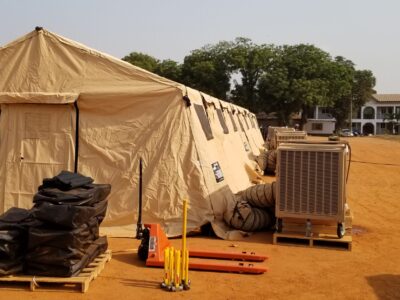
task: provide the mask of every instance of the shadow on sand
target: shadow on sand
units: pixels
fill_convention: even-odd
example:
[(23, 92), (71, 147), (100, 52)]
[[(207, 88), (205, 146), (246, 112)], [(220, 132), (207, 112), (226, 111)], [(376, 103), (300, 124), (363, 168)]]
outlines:
[(375, 293), (380, 300), (393, 299), (400, 299), (400, 275), (386, 274), (382, 274), (380, 275), (370, 276), (366, 277), (369, 284), (374, 290)]

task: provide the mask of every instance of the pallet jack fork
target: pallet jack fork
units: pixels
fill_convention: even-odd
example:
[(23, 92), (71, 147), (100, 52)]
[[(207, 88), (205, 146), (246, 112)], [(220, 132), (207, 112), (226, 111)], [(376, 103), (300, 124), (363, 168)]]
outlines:
[[(211, 251), (189, 250), (189, 270), (196, 270), (256, 274), (262, 274), (268, 270), (264, 267), (257, 264), (264, 261), (268, 258), (262, 255), (258, 255), (253, 252), (221, 252)], [(146, 261), (146, 266), (164, 268), (164, 249), (172, 245), (159, 224), (142, 224), (141, 220), (142, 210), (142, 160), (140, 159), (139, 194), (139, 213), (136, 238), (142, 240), (138, 250), (138, 255), (141, 260)]]
[[(257, 264), (266, 260), (267, 256), (257, 255), (253, 252), (218, 252), (212, 251), (190, 250), (189, 248), (189, 270), (196, 270), (214, 271), (225, 272), (244, 273), (253, 274), (261, 274), (267, 272), (266, 268)], [(142, 239), (142, 243), (148, 243), (148, 255), (146, 259), (146, 266), (153, 267), (164, 267), (164, 249), (172, 245), (159, 224), (145, 224), (145, 228), (149, 231), (149, 240)]]

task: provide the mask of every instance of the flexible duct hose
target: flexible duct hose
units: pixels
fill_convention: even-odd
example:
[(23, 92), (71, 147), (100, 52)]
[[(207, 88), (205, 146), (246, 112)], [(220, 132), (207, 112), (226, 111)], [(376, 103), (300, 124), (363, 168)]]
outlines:
[(241, 193), (242, 198), (249, 203), (252, 207), (263, 208), (272, 208), (275, 206), (276, 184), (275, 182), (272, 183), (258, 184), (250, 187), (243, 191)]
[(251, 232), (269, 228), (275, 223), (274, 210), (275, 204), (276, 186), (275, 182), (272, 183), (258, 184), (247, 189), (235, 195), (234, 194), (236, 203), (231, 210), (224, 214), (224, 218), (225, 222), (235, 229)]
[(231, 217), (227, 223), (232, 227), (236, 229), (241, 230), (248, 232), (258, 231), (264, 229), (271, 227), (273, 223), (273, 218), (268, 211), (260, 208), (252, 207), (247, 201), (241, 200), (237, 202)]
[(273, 174), (275, 173), (277, 157), (277, 151), (275, 150), (268, 150), (266, 151), (262, 151), (258, 157), (256, 158), (256, 162), (257, 162), (261, 170), (262, 170), (267, 174)]
[(261, 150), (260, 153), (260, 155), (256, 157), (256, 161), (262, 171), (264, 171), (266, 169), (267, 165), (267, 160), (268, 156), (267, 155), (267, 151), (263, 150)]
[(268, 150), (267, 155), (267, 165), (265, 171), (266, 174), (275, 174), (277, 158), (277, 151), (275, 150)]

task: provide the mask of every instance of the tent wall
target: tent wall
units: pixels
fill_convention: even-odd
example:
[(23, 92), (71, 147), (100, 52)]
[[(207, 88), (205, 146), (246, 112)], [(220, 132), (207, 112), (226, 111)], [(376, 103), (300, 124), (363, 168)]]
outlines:
[[(193, 229), (209, 221), (221, 219), (225, 209), (235, 202), (235, 193), (251, 185), (249, 170), (254, 172), (255, 166), (254, 156), (258, 154), (261, 135), (252, 128), (248, 111), (156, 75), (115, 58), (44, 30), (32, 32), (0, 49), (0, 103), (2, 111), (0, 121), (0, 210), (3, 211), (12, 206), (31, 207), (32, 197), (43, 178), (53, 176), (63, 169), (74, 171), (75, 153), (75, 111), (73, 103), (77, 103), (80, 112), (79, 135), (78, 172), (93, 177), (97, 183), (111, 183), (112, 187), (107, 215), (103, 224), (109, 228), (108, 233), (118, 235), (122, 227), (131, 226), (137, 221), (139, 157), (144, 160), (143, 192), (143, 218), (145, 222), (156, 222), (161, 224), (169, 235), (176, 235), (181, 233), (182, 200), (187, 197), (189, 201), (188, 229)], [(190, 106), (182, 97), (187, 92)], [(232, 118), (237, 126), (235, 131)]]
[(249, 113), (249, 115), (252, 119), (254, 124), (254, 128), (251, 129), (251, 133), (258, 148), (261, 149), (264, 147), (264, 142), (258, 122), (256, 117), (255, 114), (251, 113)]
[(155, 97), (150, 94), (143, 96), (133, 94), (126, 97), (121, 97), (116, 101), (87, 101), (83, 99), (79, 107), (81, 112), (80, 135), (79, 172), (93, 176), (97, 182), (108, 182), (112, 184), (108, 214), (103, 226), (122, 226), (134, 223), (137, 218), (136, 214), (138, 207), (139, 157), (143, 159), (144, 164), (143, 175), (143, 217), (146, 222), (159, 222), (169, 235), (181, 234), (182, 200), (189, 197), (190, 205), (187, 228), (192, 229), (212, 220), (212, 212), (200, 167), (187, 113), (188, 108), (183, 100), (181, 91), (176, 89), (167, 93), (159, 94)]
[[(9, 93), (20, 99), (23, 93), (32, 95), (19, 101), (26, 103), (36, 94), (35, 99), (36, 103), (48, 103), (48, 93), (99, 95), (108, 95), (134, 92), (138, 90), (147, 91), (155, 91), (173, 86), (177, 88), (181, 85), (123, 61), (92, 49), (73, 41), (44, 30), (32, 32), (0, 49), (0, 101), (10, 101), (11, 97), (1, 97), (1, 93)], [(63, 97), (66, 101), (69, 97)], [(39, 97), (41, 92), (43, 96)]]
[(74, 157), (74, 137), (75, 113), (72, 105), (17, 104), (2, 104), (1, 108), (0, 129), (1, 136), (0, 145), (0, 182), (1, 186), (0, 205), (1, 212), (13, 207), (32, 208), (32, 198), (43, 178), (53, 176), (64, 169), (73, 169)]

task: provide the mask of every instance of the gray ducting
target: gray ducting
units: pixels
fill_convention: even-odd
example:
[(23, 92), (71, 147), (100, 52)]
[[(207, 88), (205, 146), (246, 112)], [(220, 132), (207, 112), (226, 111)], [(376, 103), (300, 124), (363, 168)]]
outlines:
[(262, 170), (267, 174), (274, 174), (276, 169), (277, 154), (276, 150), (265, 150), (260, 153), (260, 155), (255, 159), (258, 164), (261, 170)]
[(224, 214), (224, 221), (233, 228), (244, 231), (251, 232), (270, 228), (274, 223), (275, 192), (275, 182), (272, 183), (258, 184), (247, 189), (235, 195), (235, 199), (236, 203), (230, 211)]
[(272, 183), (258, 184), (250, 187), (245, 190), (241, 192), (242, 199), (249, 202), (252, 207), (263, 208), (273, 208), (275, 204), (276, 187), (276, 183), (274, 182)]
[(229, 220), (225, 220), (230, 226), (236, 229), (241, 230), (248, 232), (258, 231), (260, 230), (269, 228), (273, 224), (273, 219), (270, 215), (268, 211), (260, 208), (252, 207), (247, 201), (241, 200), (237, 202), (233, 212), (233, 214)]
[(267, 152), (266, 150), (262, 150), (259, 156), (256, 157), (256, 161), (262, 171), (264, 171), (266, 169), (267, 165), (267, 161), (268, 155), (267, 157)]
[(276, 169), (277, 155), (277, 150), (268, 150), (267, 153), (267, 165), (265, 169), (265, 173), (268, 174), (274, 174)]

